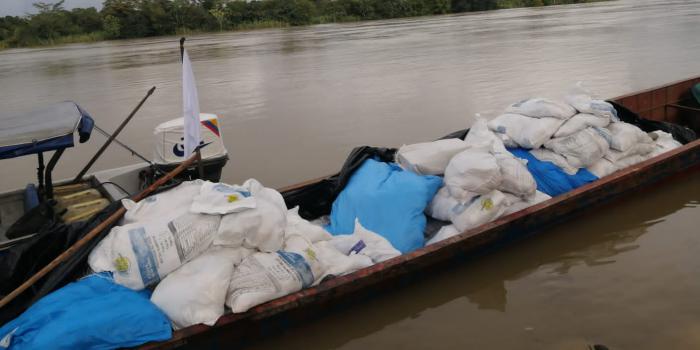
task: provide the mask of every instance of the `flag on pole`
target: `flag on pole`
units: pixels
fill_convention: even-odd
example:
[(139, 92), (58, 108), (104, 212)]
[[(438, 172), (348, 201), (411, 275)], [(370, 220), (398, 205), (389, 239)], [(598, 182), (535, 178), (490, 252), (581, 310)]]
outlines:
[(196, 84), (190, 60), (187, 51), (184, 50), (182, 65), (183, 108), (184, 126), (184, 157), (189, 158), (199, 144), (201, 139), (200, 130), (200, 121), (199, 117), (200, 113)]

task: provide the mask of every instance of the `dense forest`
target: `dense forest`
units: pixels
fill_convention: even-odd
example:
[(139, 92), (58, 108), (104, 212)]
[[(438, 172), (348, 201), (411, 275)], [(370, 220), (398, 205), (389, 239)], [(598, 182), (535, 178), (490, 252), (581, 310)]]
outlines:
[(101, 10), (93, 8), (77, 8), (67, 11), (63, 6), (63, 1), (52, 4), (41, 2), (33, 3), (37, 13), (22, 17), (8, 16), (0, 18), (0, 48), (31, 46), (165, 35), (184, 33), (302, 25), (335, 22), (381, 19), (521, 7), (589, 2), (597, 0), (251, 0), (104, 0)]

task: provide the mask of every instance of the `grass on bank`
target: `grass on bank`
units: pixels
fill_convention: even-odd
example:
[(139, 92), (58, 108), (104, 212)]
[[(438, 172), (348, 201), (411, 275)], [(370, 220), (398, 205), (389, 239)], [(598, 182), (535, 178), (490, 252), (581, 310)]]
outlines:
[[(55, 4), (35, 3), (39, 13), (24, 17), (0, 16), (0, 49), (48, 46), (78, 43), (87, 43), (108, 40), (235, 31), (308, 25), (376, 20), (523, 7), (535, 7), (606, 1), (610, 0), (285, 0), (243, 1), (214, 0), (218, 7), (207, 11), (202, 3), (187, 3), (186, 7), (176, 8), (182, 0), (161, 2), (150, 0), (105, 0), (102, 10), (77, 8), (69, 11), (62, 8), (63, 0)], [(131, 4), (128, 8), (123, 4)]]

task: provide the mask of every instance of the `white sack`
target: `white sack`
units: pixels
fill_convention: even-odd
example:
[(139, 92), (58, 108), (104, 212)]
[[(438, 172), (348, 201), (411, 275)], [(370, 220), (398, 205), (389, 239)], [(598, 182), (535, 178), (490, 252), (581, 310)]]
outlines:
[(447, 187), (442, 187), (435, 195), (432, 200), (426, 208), (426, 214), (431, 217), (443, 221), (448, 221), (450, 220), (452, 209), (460, 205), (460, 202), (451, 196)]
[(243, 313), (253, 307), (274, 299), (293, 293), (313, 285), (317, 278), (325, 274), (325, 267), (319, 259), (319, 255), (313, 245), (300, 235), (293, 235), (286, 239), (284, 249), (273, 253), (256, 253), (246, 258), (234, 269), (229, 286), (226, 301), (226, 305), (230, 307), (233, 313)]
[(634, 125), (622, 122), (616, 122), (609, 125), (607, 129), (609, 130), (611, 135), (610, 144), (610, 148), (622, 152), (626, 151), (636, 144), (639, 143), (653, 143), (653, 141), (649, 135), (636, 126)]
[(556, 138), (569, 136), (577, 132), (590, 127), (600, 127), (602, 128), (608, 126), (610, 123), (610, 118), (605, 117), (601, 117), (591, 114), (579, 113), (565, 122), (557, 131), (553, 136)]
[(591, 114), (596, 116), (605, 118), (616, 121), (618, 120), (617, 112), (613, 105), (603, 100), (599, 100), (591, 98), (590, 94), (582, 87), (580, 83), (565, 97), (565, 101), (581, 113)]
[(441, 228), (431, 239), (426, 242), (426, 246), (429, 245), (433, 244), (446, 239), (460, 234), (461, 232), (453, 225), (446, 225)]
[(506, 149), (504, 144), (500, 137), (499, 137), (492, 131), (488, 127), (488, 123), (486, 119), (482, 118), (477, 114), (477, 117), (466, 136), (464, 141), (469, 147), (476, 148), (486, 148), (493, 154), (510, 154)]
[(295, 234), (303, 236), (312, 243), (330, 240), (333, 236), (322, 227), (316, 224), (310, 222), (302, 218), (298, 213), (299, 209), (298, 206), (287, 211), (285, 234), (285, 238)]
[(106, 237), (93, 249), (88, 258), (89, 265), (95, 272), (112, 271), (115, 282), (135, 290), (140, 290), (156, 283), (183, 264), (197, 257), (211, 245), (219, 225), (220, 218), (216, 215), (206, 215), (187, 213), (169, 222), (148, 222), (143, 224), (137, 223), (114, 227)]
[(373, 265), (374, 263), (370, 257), (365, 255), (359, 254), (346, 255), (336, 249), (330, 241), (321, 241), (314, 244), (316, 253), (318, 254), (320, 260), (324, 262), (326, 267), (323, 275), (317, 277), (314, 284), (320, 284), (326, 277), (333, 276), (342, 276)]
[(506, 147), (510, 148), (514, 148), (521, 147), (518, 143), (514, 141), (511, 137), (506, 134), (493, 132), (494, 133), (504, 145)]
[(453, 156), (467, 148), (467, 144), (459, 139), (455, 138), (401, 146), (396, 155), (396, 161), (403, 169), (411, 171), (417, 174), (428, 175), (442, 175), (450, 160)]
[(656, 145), (653, 143), (637, 143), (631, 147), (626, 151), (622, 152), (611, 149), (606, 153), (605, 158), (613, 162), (616, 162), (624, 158), (636, 155), (640, 155), (644, 156), (651, 153), (656, 149)]
[(576, 112), (576, 110), (568, 104), (561, 102), (543, 98), (531, 98), (514, 104), (507, 108), (505, 112), (508, 113), (518, 114), (535, 118), (539, 118), (550, 117), (565, 120), (571, 118)]
[(629, 157), (621, 159), (616, 162), (615, 161), (615, 166), (619, 169), (623, 169), (642, 162), (650, 158), (649, 156), (635, 155)]
[(602, 178), (609, 175), (620, 169), (615, 165), (616, 164), (605, 158), (603, 158), (588, 167), (587, 166), (587, 170), (597, 177)]
[(388, 240), (381, 236), (373, 232), (368, 230), (361, 225), (358, 219), (356, 218), (354, 232), (350, 235), (336, 235), (329, 241), (337, 250), (346, 255), (354, 255), (356, 254), (368, 256), (374, 263), (382, 262), (395, 257), (401, 255), (401, 252), (394, 248)]
[(451, 220), (454, 225), (459, 231), (463, 232), (494, 220), (501, 216), (507, 207), (506, 198), (504, 194), (498, 190), (494, 190), (488, 194), (474, 198), (470, 203), (463, 205), (459, 208), (456, 208), (452, 215)]
[(541, 161), (545, 161), (550, 162), (554, 164), (559, 167), (562, 171), (569, 175), (576, 175), (579, 169), (574, 167), (570, 165), (565, 157), (550, 150), (545, 148), (538, 148), (530, 151), (531, 154), (536, 158)]
[(214, 244), (229, 247), (238, 247), (242, 246), (266, 252), (273, 252), (281, 249), (284, 242), (284, 233), (286, 225), (287, 209), (281, 194), (274, 189), (266, 188), (256, 180), (250, 179), (242, 185), (248, 190), (256, 201), (256, 208), (229, 214), (223, 216)]
[(555, 118), (532, 118), (517, 114), (502, 114), (488, 122), (488, 126), (501, 140), (506, 146), (510, 147), (517, 146), (528, 149), (533, 149), (541, 147), (545, 142), (551, 138), (564, 122), (564, 120)]
[(545, 201), (551, 199), (552, 197), (540, 191), (536, 191), (535, 194), (525, 199), (514, 196), (506, 193), (506, 200), (508, 204), (502, 216), (505, 216), (519, 211), (535, 205)]
[(444, 183), (452, 197), (462, 202), (467, 201), (472, 198), (475, 194), (486, 194), (498, 187), (501, 181), (500, 167), (498, 165), (495, 156), (490, 153), (488, 149), (484, 148), (470, 148), (454, 156), (445, 171)]
[(496, 188), (501, 191), (511, 193), (521, 197), (527, 197), (535, 194), (537, 187), (537, 185), (534, 178), (527, 168), (526, 161), (515, 157), (511, 153), (496, 154), (497, 165), (499, 165), (502, 178), (501, 184)]
[(649, 133), (650, 137), (654, 139), (654, 143), (655, 149), (647, 156), (653, 157), (682, 146), (682, 144), (674, 139), (671, 134), (663, 131), (654, 131)]
[(256, 207), (256, 201), (247, 188), (236, 185), (231, 185), (220, 183), (205, 182), (201, 187), (199, 194), (194, 197), (190, 210), (192, 213), (213, 214), (223, 215), (242, 211)]
[(188, 212), (194, 197), (198, 195), (202, 186), (206, 182), (201, 180), (183, 182), (174, 188), (158, 194), (145, 198), (137, 203), (129, 199), (122, 200), (122, 204), (127, 210), (122, 220), (122, 225), (134, 223), (143, 223), (149, 221), (168, 222)]
[(163, 279), (156, 287), (151, 297), (151, 301), (163, 311), (172, 322), (174, 330), (176, 330), (200, 323), (213, 326), (219, 318), (225, 311), (225, 300), (232, 273), (235, 265), (239, 264), (245, 257), (251, 255), (254, 251), (244, 248), (231, 248), (215, 247), (208, 250), (198, 257), (183, 265)]
[(568, 163), (575, 168), (584, 168), (595, 163), (602, 158), (609, 151), (609, 145), (605, 138), (601, 134), (605, 130), (598, 128), (588, 128), (566, 137), (553, 139), (545, 143), (545, 147), (565, 157)]

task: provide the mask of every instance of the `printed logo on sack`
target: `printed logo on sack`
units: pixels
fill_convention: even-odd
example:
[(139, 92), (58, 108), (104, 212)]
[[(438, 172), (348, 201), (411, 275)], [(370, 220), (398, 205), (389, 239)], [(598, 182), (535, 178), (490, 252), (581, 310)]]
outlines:
[(318, 261), (317, 255), (316, 255), (315, 251), (310, 248), (308, 248), (304, 250), (304, 252), (307, 256), (307, 257), (316, 261)]
[[(177, 156), (178, 157), (183, 157), (185, 153), (184, 150), (184, 136), (180, 138), (181, 143), (176, 143), (173, 147), (173, 154)], [(200, 145), (200, 147), (205, 145), (204, 141), (200, 141), (199, 147)]]
[(146, 240), (147, 235), (145, 229), (142, 227), (138, 227), (128, 231), (129, 237), (136, 259), (137, 266), (144, 286), (148, 286), (159, 281), (160, 277), (157, 270), (158, 265), (156, 261), (155, 254)]
[(129, 259), (121, 255), (115, 259), (114, 264), (115, 267), (118, 272), (126, 272), (129, 270), (130, 264)]
[(490, 198), (486, 198), (481, 200), (481, 210), (492, 210), (494, 205), (492, 200)]
[(241, 195), (246, 198), (251, 196), (251, 193), (241, 187), (234, 187), (224, 184), (219, 183), (215, 185), (214, 184), (213, 190), (221, 193), (228, 194), (237, 194)]
[(350, 248), (349, 255), (355, 254), (359, 254), (366, 246), (365, 242), (363, 240), (359, 240), (351, 249)]
[(291, 252), (282, 251), (278, 251), (277, 253), (297, 274), (302, 282), (302, 287), (306, 288), (312, 285), (314, 281), (314, 277), (311, 268), (301, 255)]

